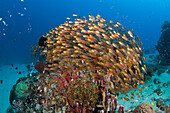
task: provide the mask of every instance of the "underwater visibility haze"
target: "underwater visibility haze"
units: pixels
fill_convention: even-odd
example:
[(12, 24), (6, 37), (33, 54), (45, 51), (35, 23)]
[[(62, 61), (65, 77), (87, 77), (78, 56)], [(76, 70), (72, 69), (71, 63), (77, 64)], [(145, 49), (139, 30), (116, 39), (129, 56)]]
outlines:
[(170, 22), (170, 0), (0, 0), (0, 52), (0, 91), (0, 113), (77, 113), (170, 113)]

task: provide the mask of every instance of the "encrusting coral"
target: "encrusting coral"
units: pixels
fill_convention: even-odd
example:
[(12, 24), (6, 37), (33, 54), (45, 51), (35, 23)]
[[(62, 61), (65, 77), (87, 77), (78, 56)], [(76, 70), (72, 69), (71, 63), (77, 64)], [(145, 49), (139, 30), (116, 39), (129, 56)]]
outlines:
[(142, 103), (138, 105), (133, 112), (134, 113), (154, 113), (154, 111), (151, 105), (147, 103)]
[(16, 85), (15, 89), (15, 93), (17, 97), (25, 97), (29, 95), (30, 94), (29, 90), (29, 86), (28, 83), (24, 82), (25, 81), (21, 81)]

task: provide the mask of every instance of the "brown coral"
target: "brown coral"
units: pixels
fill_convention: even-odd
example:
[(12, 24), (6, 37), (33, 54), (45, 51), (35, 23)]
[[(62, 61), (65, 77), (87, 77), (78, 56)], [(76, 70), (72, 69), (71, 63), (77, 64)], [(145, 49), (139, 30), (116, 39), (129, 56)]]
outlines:
[(151, 105), (147, 103), (142, 103), (138, 105), (133, 112), (134, 113), (154, 113), (154, 111)]
[(95, 87), (96, 86), (93, 86), (91, 81), (86, 78), (82, 79), (79, 79), (79, 78), (75, 80), (70, 82), (70, 84), (67, 88), (66, 90), (66, 94), (71, 105), (75, 107), (76, 107), (77, 103), (79, 104), (83, 104), (82, 107), (86, 109), (92, 110), (92, 108), (94, 108), (98, 98), (97, 91)]

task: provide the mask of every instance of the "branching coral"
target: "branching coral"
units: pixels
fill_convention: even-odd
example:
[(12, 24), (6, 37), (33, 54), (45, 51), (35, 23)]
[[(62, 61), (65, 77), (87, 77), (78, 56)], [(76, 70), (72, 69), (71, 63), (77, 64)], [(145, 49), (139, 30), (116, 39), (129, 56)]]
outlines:
[(77, 104), (79, 104), (79, 107), (81, 103), (82, 105), (82, 107), (86, 109), (92, 110), (95, 106), (98, 100), (97, 90), (95, 86), (93, 85), (91, 81), (86, 78), (79, 78), (75, 80), (70, 82), (69, 86), (65, 89), (67, 90), (65, 91), (68, 98), (69, 103), (71, 103), (70, 107), (71, 106), (72, 106), (76, 108)]

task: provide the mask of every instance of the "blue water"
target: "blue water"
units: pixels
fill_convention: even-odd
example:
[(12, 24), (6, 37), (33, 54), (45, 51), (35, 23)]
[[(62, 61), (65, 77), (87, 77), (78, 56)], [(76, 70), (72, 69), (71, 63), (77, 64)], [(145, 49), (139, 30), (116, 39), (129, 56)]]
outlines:
[[(112, 19), (115, 23), (118, 19), (124, 26), (134, 29), (134, 33), (139, 36), (141, 40), (144, 44), (145, 49), (149, 48), (153, 48), (160, 36), (161, 32), (161, 26), (165, 20), (170, 20), (170, 0), (83, 0), (38, 0), (0, 0), (0, 19), (1, 17), (0, 26), (0, 49), (1, 53), (0, 55), (1, 63), (5, 63), (7, 64), (11, 62), (31, 62), (32, 58), (30, 55), (30, 45), (33, 45), (39, 40), (40, 36), (44, 34), (53, 27), (58, 26), (66, 21), (66, 17), (71, 17), (73, 13), (77, 14), (80, 16), (96, 15), (99, 14), (104, 18), (108, 20)], [(3, 20), (6, 24), (4, 26)]]

